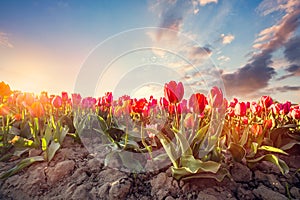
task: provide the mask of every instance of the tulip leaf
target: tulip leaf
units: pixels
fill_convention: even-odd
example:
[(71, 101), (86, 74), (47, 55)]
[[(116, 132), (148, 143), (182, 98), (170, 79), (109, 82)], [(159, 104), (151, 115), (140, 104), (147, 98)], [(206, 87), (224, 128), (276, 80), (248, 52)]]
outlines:
[(175, 133), (175, 137), (176, 137), (180, 144), (182, 154), (185, 155), (191, 155), (193, 154), (189, 144), (186, 138), (185, 138), (181, 132), (177, 132), (179, 133)]
[(195, 159), (194, 156), (190, 155), (183, 155), (181, 158), (181, 166), (184, 167), (188, 168), (191, 173), (195, 173), (199, 171), (209, 172), (216, 173), (218, 170), (220, 166), (220, 164), (216, 162), (212, 161), (206, 161), (204, 162), (198, 159)]
[(242, 146), (244, 146), (246, 143), (248, 139), (249, 127), (246, 127), (248, 128), (244, 128), (246, 129), (244, 130), (241, 138), (240, 139), (239, 144)]
[(229, 144), (228, 151), (230, 151), (231, 154), (233, 158), (236, 162), (241, 162), (244, 157), (245, 157), (246, 153), (246, 150), (240, 145), (232, 142)]
[(177, 158), (176, 154), (177, 155), (175, 148), (175, 146), (172, 141), (161, 132), (158, 132), (157, 136), (159, 139), (171, 161), (174, 167), (178, 168)]
[(280, 153), (286, 155), (288, 155), (288, 153), (287, 153), (281, 149), (275, 147), (263, 145), (264, 146), (259, 147), (258, 150), (263, 150), (271, 152)]
[(56, 152), (60, 147), (60, 144), (57, 142), (52, 141), (48, 148), (46, 152), (47, 152), (47, 158), (48, 162), (50, 162), (54, 156)]
[(122, 161), (122, 164), (127, 168), (131, 170), (131, 172), (141, 172), (143, 169), (143, 167), (139, 161), (140, 160), (135, 159), (133, 154), (130, 152), (124, 151), (120, 151), (122, 152), (118, 152), (120, 153), (118, 154)]
[(219, 169), (221, 165), (222, 164), (213, 161), (209, 161), (203, 162), (200, 160), (196, 159), (192, 156), (184, 156), (182, 159), (184, 163), (184, 165), (188, 165), (185, 167), (181, 167), (177, 168), (173, 166), (172, 166), (171, 170), (172, 170), (173, 177), (178, 180), (182, 178), (183, 177), (203, 172), (216, 173)]
[(226, 176), (231, 177), (231, 176), (228, 170), (224, 168), (220, 169), (219, 170), (217, 173), (201, 173), (193, 174), (189, 176), (183, 177), (181, 180), (185, 181), (193, 179), (197, 179), (210, 178), (214, 179), (219, 182), (222, 182)]
[(26, 158), (20, 161), (16, 166), (12, 168), (0, 175), (0, 179), (5, 179), (17, 173), (21, 170), (24, 169), (24, 168), (29, 166), (35, 162), (37, 162), (44, 161), (44, 160), (43, 156), (34, 156), (36, 157), (32, 157)]
[(291, 149), (293, 146), (298, 144), (299, 145), (300, 145), (300, 141), (292, 140), (287, 144), (282, 146), (280, 149), (285, 150)]
[(251, 167), (252, 165), (261, 161), (268, 161), (276, 165), (279, 169), (283, 175), (288, 173), (289, 172), (289, 168), (285, 162), (276, 156), (272, 154), (268, 154), (264, 155), (260, 157), (253, 159), (249, 159), (247, 160), (248, 164), (250, 164)]
[(258, 148), (258, 143), (254, 142), (252, 142), (251, 145), (251, 150), (249, 154), (250, 155), (245, 156), (248, 158), (251, 158), (255, 156), (257, 152)]

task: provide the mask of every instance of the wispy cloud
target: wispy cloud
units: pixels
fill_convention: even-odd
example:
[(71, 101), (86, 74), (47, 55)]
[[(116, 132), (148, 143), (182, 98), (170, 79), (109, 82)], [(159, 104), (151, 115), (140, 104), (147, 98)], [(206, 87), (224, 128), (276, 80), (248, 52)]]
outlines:
[(283, 92), (294, 91), (300, 91), (300, 86), (289, 86), (285, 85), (285, 86), (276, 87), (268, 89), (268, 91), (274, 93), (278, 92), (282, 92), (283, 94)]
[(225, 35), (226, 34), (221, 34), (222, 45), (223, 44), (230, 44), (235, 38), (235, 36), (231, 34)]
[(3, 32), (0, 32), (0, 47), (3, 46), (1, 47), (12, 48), (14, 47), (12, 43), (10, 42), (8, 38), (8, 34)]
[[(293, 35), (300, 23), (299, 19), (300, 17), (300, 1), (293, 1), (293, 3), (289, 3), (285, 1), (278, 5), (273, 3), (270, 6), (267, 2), (269, 1), (263, 1), (264, 6), (259, 5), (258, 10), (264, 15), (280, 10), (285, 12), (282, 18), (274, 25), (263, 30), (259, 33), (258, 37), (255, 41), (254, 45), (257, 49), (257, 52), (254, 53), (246, 65), (240, 68), (236, 72), (229, 74), (224, 74), (223, 78), (226, 89), (227, 94), (232, 95), (245, 95), (267, 87), (270, 81), (276, 73), (275, 69), (272, 66), (272, 55), (274, 52), (288, 44), (289, 44), (289, 40)], [(275, 5), (275, 8), (271, 7)]]

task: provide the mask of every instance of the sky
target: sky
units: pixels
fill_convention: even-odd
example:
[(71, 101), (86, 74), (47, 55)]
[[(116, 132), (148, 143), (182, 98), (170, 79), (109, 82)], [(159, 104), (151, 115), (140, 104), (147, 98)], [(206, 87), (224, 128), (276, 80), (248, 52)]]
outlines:
[(112, 91), (116, 96), (126, 94), (138, 97), (163, 94), (164, 83), (174, 80), (183, 82), (186, 89), (186, 97), (195, 92), (206, 92), (215, 85), (221, 88), (228, 99), (236, 97), (242, 100), (256, 100), (263, 95), (269, 95), (281, 102), (290, 101), (300, 104), (300, 0), (147, 0), (86, 1), (50, 0), (1, 0), (0, 5), (0, 80), (9, 84), (13, 90), (39, 93), (44, 90), (52, 94), (58, 94), (62, 91), (78, 92), (85, 96), (103, 95), (107, 91)]

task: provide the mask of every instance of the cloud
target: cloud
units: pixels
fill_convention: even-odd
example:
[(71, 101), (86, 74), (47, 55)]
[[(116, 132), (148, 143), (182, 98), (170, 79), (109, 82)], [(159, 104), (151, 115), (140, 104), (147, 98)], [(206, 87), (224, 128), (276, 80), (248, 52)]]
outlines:
[(299, 1), (297, 0), (263, 0), (257, 8), (256, 10), (260, 15), (265, 16), (270, 14), (276, 11), (284, 11), (288, 13), (293, 12), (295, 6), (299, 5)]
[(300, 77), (300, 66), (298, 65), (292, 65), (290, 66), (285, 70), (292, 73), (297, 73)]
[(285, 47), (284, 54), (288, 61), (292, 63), (296, 63), (300, 65), (300, 36), (292, 38), (285, 44)]
[[(267, 87), (270, 81), (276, 73), (275, 69), (272, 66), (272, 55), (275, 51), (284, 46), (289, 44), (289, 40), (296, 30), (300, 23), (300, 9), (297, 8), (300, 6), (300, 0), (299, 3), (284, 5), (284, 9), (280, 9), (286, 12), (280, 20), (275, 25), (262, 30), (255, 41), (265, 41), (262, 43), (257, 43), (258, 52), (254, 53), (246, 65), (240, 68), (235, 72), (227, 74), (223, 74), (223, 79), (227, 93), (230, 95), (236, 94), (237, 95), (245, 95)], [(271, 9), (271, 7), (266, 7), (263, 9)], [(293, 12), (290, 11), (293, 9)]]
[(231, 34), (225, 35), (226, 34), (221, 34), (222, 44), (230, 44), (235, 38), (235, 36)]
[(295, 64), (293, 64), (291, 65), (284, 70), (288, 72), (288, 74), (282, 76), (277, 79), (279, 81), (289, 78), (289, 77), (300, 76), (300, 66)]
[[(159, 27), (169, 29), (176, 31), (180, 31), (183, 25), (184, 18), (189, 11), (192, 7), (192, 5), (190, 1), (178, 0), (158, 0), (152, 7), (153, 11), (158, 13), (158, 15), (160, 18), (160, 22)], [(158, 31), (157, 36), (157, 40), (159, 41), (165, 32), (162, 28), (161, 30)]]
[(8, 48), (12, 48), (14, 47), (11, 42), (10, 42), (6, 33), (2, 32), (0, 32), (0, 48), (1, 46), (4, 47)]
[(200, 61), (207, 58), (211, 56), (212, 52), (212, 50), (210, 48), (206, 47), (192, 47), (189, 51), (189, 58), (192, 60), (196, 61)]
[(217, 58), (217, 60), (225, 62), (227, 62), (231, 60), (229, 57), (225, 56), (221, 56)]
[[(185, 17), (189, 14), (196, 14), (199, 12), (199, 8), (211, 3), (218, 3), (218, 0), (158, 0), (150, 6), (151, 10), (157, 13), (160, 18), (160, 23), (159, 27), (169, 29), (171, 29), (175, 31), (180, 31), (184, 25), (184, 21)], [(157, 36), (157, 40), (160, 40), (163, 35), (165, 34), (163, 29), (158, 31)]]
[(269, 91), (274, 93), (275, 92), (281, 92), (296, 91), (300, 91), (300, 86), (289, 86), (285, 85), (287, 86), (276, 87), (269, 89)]

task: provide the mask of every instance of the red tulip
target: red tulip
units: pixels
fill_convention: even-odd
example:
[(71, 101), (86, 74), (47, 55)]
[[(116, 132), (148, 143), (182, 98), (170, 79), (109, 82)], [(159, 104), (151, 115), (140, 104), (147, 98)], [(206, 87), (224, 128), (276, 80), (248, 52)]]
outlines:
[(164, 109), (168, 109), (169, 104), (168, 100), (164, 97), (161, 97), (160, 100), (160, 106), (164, 108)]
[(238, 99), (236, 98), (234, 98), (230, 103), (230, 107), (234, 108), (237, 103), (238, 103)]
[(279, 103), (275, 103), (277, 104), (272, 104), (269, 108), (272, 110), (273, 114), (278, 115), (282, 107), (283, 106)]
[(73, 94), (71, 95), (72, 97), (72, 102), (73, 106), (77, 106), (80, 105), (81, 101), (82, 98), (80, 94)]
[(8, 106), (4, 104), (1, 104), (0, 107), (0, 116), (7, 116), (5, 115), (9, 114), (9, 110), (10, 110)]
[(263, 107), (264, 109), (265, 107), (265, 109), (270, 107), (273, 103), (273, 101), (271, 97), (269, 96), (262, 96), (260, 102)]
[(262, 108), (260, 105), (255, 102), (252, 102), (250, 106), (250, 109), (252, 113), (258, 115), (259, 116), (261, 114)]
[(205, 107), (207, 104), (208, 103), (206, 98), (205, 95), (198, 93), (194, 94), (192, 94), (189, 100), (189, 106), (193, 111), (193, 112), (201, 114), (204, 111)]
[(245, 116), (242, 118), (243, 124), (247, 125), (248, 123), (248, 117)]
[(83, 99), (81, 103), (82, 103), (82, 107), (85, 108), (94, 108), (95, 105), (97, 101), (95, 98), (91, 97), (87, 97)]
[(247, 108), (247, 104), (246, 106), (245, 102), (240, 102), (236, 104), (234, 112), (235, 112), (235, 115), (240, 116), (245, 116), (246, 114)]
[(52, 101), (52, 105), (56, 108), (60, 108), (62, 105), (62, 98), (59, 96), (55, 96)]
[(271, 129), (273, 125), (273, 123), (272, 119), (266, 119), (265, 121), (264, 119), (263, 126), (264, 124), (264, 128), (269, 129)]
[(291, 102), (287, 101), (286, 103), (282, 104), (282, 108), (280, 112), (281, 114), (285, 114), (285, 115), (289, 113), (291, 105)]
[(258, 124), (253, 124), (252, 128), (251, 126), (251, 131), (254, 136), (257, 137), (261, 135), (263, 131), (262, 128), (262, 126)]
[(215, 86), (215, 87), (212, 88), (210, 92), (210, 97), (209, 101), (211, 106), (215, 108), (219, 108), (222, 107), (223, 103), (223, 94), (221, 89)]
[(145, 117), (149, 116), (149, 109), (147, 100), (145, 98), (141, 98), (143, 99), (140, 99), (134, 102), (134, 103), (131, 107), (133, 112), (141, 114), (143, 114), (144, 118)]
[(290, 112), (291, 117), (294, 119), (300, 119), (300, 109), (298, 105), (296, 108), (296, 106), (292, 108)]
[(194, 127), (194, 115), (190, 113), (188, 113), (185, 118), (184, 121), (184, 125), (185, 127), (190, 129)]
[(40, 118), (41, 117), (44, 115), (44, 110), (43, 105), (39, 102), (34, 102), (29, 109), (29, 111), (32, 117)]
[(39, 97), (39, 101), (43, 104), (47, 104), (49, 101), (48, 94), (46, 92), (42, 92)]
[(23, 97), (23, 103), (22, 101), (23, 106), (28, 107), (26, 106), (31, 106), (34, 102), (34, 95), (31, 93), (24, 93), (24, 97), (23, 95), (24, 99)]
[(182, 82), (179, 82), (178, 84), (174, 81), (170, 81), (170, 82), (165, 84), (164, 91), (164, 96), (168, 99), (170, 103), (177, 103), (181, 101), (183, 97), (184, 93), (184, 88)]
[(62, 92), (62, 100), (63, 102), (67, 102), (68, 100), (68, 93), (66, 92)]

